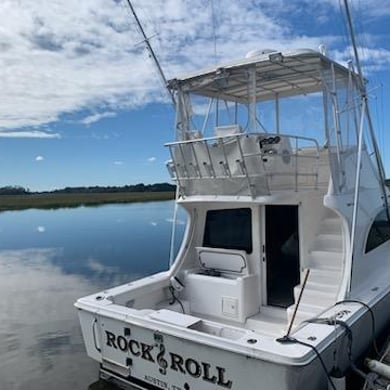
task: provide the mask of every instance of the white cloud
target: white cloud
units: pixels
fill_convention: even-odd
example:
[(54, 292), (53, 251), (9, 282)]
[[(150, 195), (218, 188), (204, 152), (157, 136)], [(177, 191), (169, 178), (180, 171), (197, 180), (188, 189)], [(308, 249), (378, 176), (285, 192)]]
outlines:
[(123, 161), (114, 161), (114, 165), (120, 166), (124, 164)]
[(44, 160), (44, 157), (40, 155), (39, 155), (35, 157), (35, 161), (39, 162)]
[(79, 121), (81, 122), (80, 123), (87, 125), (97, 122), (101, 119), (106, 118), (115, 117), (117, 113), (108, 111), (108, 112), (99, 113), (88, 116)]
[[(390, 15), (390, 4), (388, 0), (366, 0), (362, 1), (351, 1), (349, 6), (353, 16), (355, 15), (365, 17), (382, 17)], [(328, 4), (334, 7), (338, 10), (340, 9), (340, 0), (323, 0), (321, 1), (324, 5)], [(314, 5), (318, 6), (317, 2), (314, 3), (312, 0), (303, 0), (310, 5)]]
[[(109, 0), (76, 0), (26, 1), (2, 0), (0, 8), (0, 68), (4, 70), (0, 79), (0, 131), (20, 129), (35, 127), (60, 120), (63, 115), (87, 110), (98, 113), (82, 118), (80, 122), (89, 125), (103, 118), (114, 117), (116, 110), (136, 108), (151, 102), (168, 100), (144, 47), (140, 43), (141, 39), (125, 1)], [(158, 35), (152, 42), (168, 78), (215, 62), (213, 36), (216, 31), (217, 62), (244, 56), (246, 52), (258, 48), (295, 48), (300, 47), (317, 48), (322, 43), (328, 44), (341, 41), (336, 36), (311, 36), (303, 34), (296, 35), (288, 15), (309, 1), (261, 0), (256, 2), (241, 0), (235, 1), (221, 0), (216, 3), (215, 26), (212, 21), (211, 3), (203, 0), (136, 0), (134, 4), (148, 36)], [(381, 8), (385, 13), (390, 13), (390, 7), (387, 0), (369, 0), (371, 16)], [(321, 7), (333, 7), (339, 0), (322, 0)]]
[[(363, 47), (359, 47), (358, 52), (364, 72), (366, 76), (374, 72), (386, 69), (390, 66), (390, 50), (384, 49), (378, 49)], [(349, 60), (354, 57), (353, 54), (352, 47), (348, 47), (342, 51), (333, 51), (332, 55), (337, 61), (346, 65)]]
[(58, 138), (56, 139), (61, 138), (61, 135), (57, 133), (53, 133), (41, 131), (31, 130), (33, 131), (0, 131), (0, 138)]
[(38, 226), (37, 229), (38, 232), (41, 233), (45, 232), (46, 230), (47, 229), (43, 226)]
[(149, 159), (148, 157), (148, 162), (152, 163), (156, 161), (156, 157), (150, 157)]

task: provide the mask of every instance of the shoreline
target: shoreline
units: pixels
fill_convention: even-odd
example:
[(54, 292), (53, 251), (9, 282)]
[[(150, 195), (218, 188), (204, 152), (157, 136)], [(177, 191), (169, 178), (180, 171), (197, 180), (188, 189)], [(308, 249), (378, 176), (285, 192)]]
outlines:
[(113, 193), (59, 193), (55, 194), (51, 193), (36, 194), (16, 195), (0, 195), (0, 211), (8, 211), (34, 209), (47, 209), (74, 208), (84, 206), (91, 206), (91, 207), (109, 204), (122, 204), (138, 202), (145, 202), (171, 200), (175, 199), (175, 192), (115, 192)]

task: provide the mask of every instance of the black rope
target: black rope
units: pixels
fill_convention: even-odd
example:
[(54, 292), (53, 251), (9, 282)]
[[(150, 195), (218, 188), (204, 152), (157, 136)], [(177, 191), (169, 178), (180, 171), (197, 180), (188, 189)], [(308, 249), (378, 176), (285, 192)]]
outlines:
[(169, 305), (173, 305), (176, 301), (179, 304), (184, 315), (185, 313), (184, 307), (182, 303), (179, 299), (175, 294), (175, 290), (173, 286), (171, 286), (170, 285), (169, 290), (172, 296), (172, 300), (169, 303)]
[(335, 305), (338, 305), (344, 303), (356, 303), (360, 304), (367, 309), (371, 317), (372, 325), (372, 335), (371, 340), (372, 346), (376, 355), (377, 355), (379, 358), (380, 354), (376, 341), (376, 322), (374, 313), (372, 309), (369, 305), (364, 302), (354, 299), (348, 299), (337, 302)]
[[(353, 333), (351, 329), (347, 323), (343, 321), (333, 318), (313, 318), (304, 322), (331, 325), (338, 325), (344, 328), (345, 331), (348, 338), (348, 359), (352, 370), (364, 379), (367, 379), (367, 375), (356, 366), (353, 359), (352, 354), (353, 337)], [(338, 367), (333, 367), (334, 371)]]
[(364, 379), (368, 379), (365, 373), (358, 368), (355, 364), (353, 360), (352, 354), (353, 336), (352, 330), (346, 322), (339, 320), (334, 320), (335, 324), (342, 326), (345, 330), (347, 334), (349, 342), (348, 351), (348, 359), (349, 359), (352, 370)]
[[(357, 367), (353, 359), (352, 353), (353, 337), (353, 333), (349, 325), (345, 321), (339, 320), (335, 318), (313, 318), (305, 321), (305, 322), (310, 323), (315, 323), (329, 325), (338, 325), (342, 327), (345, 331), (348, 338), (348, 357), (350, 364), (351, 369), (358, 375), (367, 381), (368, 376), (361, 370)], [(338, 305), (344, 303), (356, 303), (361, 305), (366, 308), (371, 317), (372, 327), (372, 345), (375, 352), (379, 357), (380, 355), (376, 342), (375, 336), (376, 330), (376, 324), (374, 312), (370, 306), (364, 302), (358, 300), (352, 299), (348, 299), (337, 302), (335, 305)], [(313, 345), (291, 338), (285, 335), (283, 338), (276, 340), (283, 343), (294, 342), (312, 348), (317, 355), (333, 389), (335, 388), (330, 376), (327, 371), (326, 367), (319, 353)]]
[(315, 353), (318, 358), (323, 369), (331, 386), (333, 390), (337, 390), (337, 389), (332, 379), (327, 370), (327, 368), (319, 352), (316, 348), (316, 347), (310, 344), (296, 339), (290, 336), (285, 336), (281, 338), (275, 340), (283, 344), (287, 344), (291, 343), (292, 344), (294, 343), (302, 345), (311, 348)]
[[(345, 331), (348, 338), (348, 357), (350, 364), (352, 370), (362, 378), (367, 379), (367, 375), (357, 367), (353, 360), (352, 352), (353, 338), (353, 333), (349, 325), (345, 321), (339, 320), (335, 318), (314, 318), (304, 321), (310, 323), (314, 323), (330, 325), (338, 325), (342, 327)], [(316, 348), (312, 345), (302, 341), (296, 339), (289, 336), (285, 336), (277, 340), (278, 342), (283, 343), (296, 343), (305, 346), (310, 347), (316, 354), (322, 366), (330, 384), (333, 390), (337, 390), (328, 372), (325, 364), (320, 354)], [(372, 343), (375, 353), (379, 356), (378, 348), (377, 347), (375, 337), (376, 325), (375, 320), (375, 316), (372, 310), (372, 308), (365, 303), (358, 300), (350, 299), (340, 301), (335, 304), (336, 305), (343, 303), (356, 303), (360, 304), (365, 307), (370, 314), (372, 322)]]

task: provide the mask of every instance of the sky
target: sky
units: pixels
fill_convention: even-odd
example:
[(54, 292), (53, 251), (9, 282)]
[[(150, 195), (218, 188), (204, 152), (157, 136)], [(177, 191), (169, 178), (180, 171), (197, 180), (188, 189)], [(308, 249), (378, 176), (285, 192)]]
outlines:
[[(0, 186), (19, 185), (36, 192), (69, 186), (119, 185), (170, 181), (164, 164), (170, 157), (163, 144), (174, 140), (174, 112), (168, 96), (147, 51), (125, 0), (0, 0), (0, 139)], [(133, 5), (168, 79), (209, 65), (244, 57), (250, 50), (270, 48), (280, 50), (299, 48), (318, 49), (320, 45), (325, 45), (331, 58), (346, 63), (352, 56), (345, 23), (338, 0), (132, 0)], [(377, 132), (388, 178), (390, 174), (390, 152), (385, 150), (390, 144), (390, 135), (386, 129), (390, 124), (390, 112), (386, 109), (390, 104), (390, 2), (386, 0), (351, 0), (351, 4), (364, 73), (370, 81), (368, 89), (374, 115), (378, 115)]]

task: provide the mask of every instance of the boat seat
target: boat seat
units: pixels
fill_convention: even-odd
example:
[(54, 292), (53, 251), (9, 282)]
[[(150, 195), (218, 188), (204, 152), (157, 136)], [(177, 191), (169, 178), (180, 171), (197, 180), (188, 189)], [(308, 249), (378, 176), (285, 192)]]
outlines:
[(237, 275), (237, 276), (249, 274), (246, 256), (246, 252), (241, 250), (236, 250), (219, 248), (201, 247), (195, 247), (196, 251), (197, 257), (201, 270), (208, 271), (216, 271), (225, 274)]

